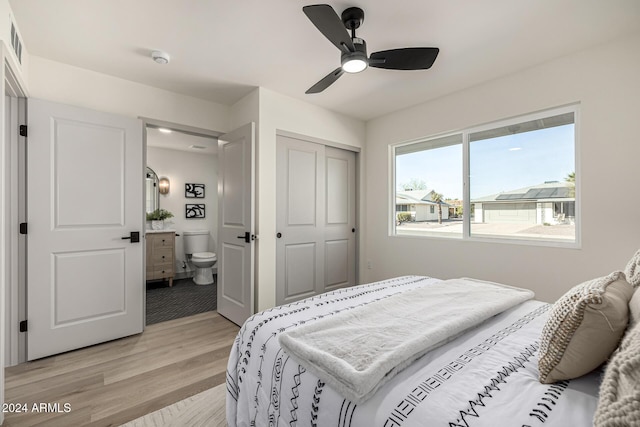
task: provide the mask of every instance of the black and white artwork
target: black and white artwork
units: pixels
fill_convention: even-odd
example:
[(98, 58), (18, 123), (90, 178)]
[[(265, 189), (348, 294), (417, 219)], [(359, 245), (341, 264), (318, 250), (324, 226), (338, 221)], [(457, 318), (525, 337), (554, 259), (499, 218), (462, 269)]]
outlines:
[(205, 198), (205, 184), (191, 183), (185, 183), (185, 198)]
[(185, 217), (188, 219), (196, 219), (205, 218), (205, 204), (185, 204)]

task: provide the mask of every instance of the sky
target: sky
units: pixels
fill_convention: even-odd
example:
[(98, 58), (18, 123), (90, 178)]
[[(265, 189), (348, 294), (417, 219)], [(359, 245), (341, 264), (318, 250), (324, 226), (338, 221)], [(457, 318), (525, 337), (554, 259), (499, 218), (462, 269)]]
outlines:
[[(470, 142), (470, 193), (471, 199), (543, 183), (547, 181), (564, 181), (568, 174), (575, 171), (574, 124), (561, 126), (484, 140)], [(403, 184), (415, 179), (425, 181), (428, 190), (434, 190), (443, 195), (445, 199), (463, 199), (462, 145), (456, 145), (396, 156), (396, 178), (397, 188), (401, 189)]]

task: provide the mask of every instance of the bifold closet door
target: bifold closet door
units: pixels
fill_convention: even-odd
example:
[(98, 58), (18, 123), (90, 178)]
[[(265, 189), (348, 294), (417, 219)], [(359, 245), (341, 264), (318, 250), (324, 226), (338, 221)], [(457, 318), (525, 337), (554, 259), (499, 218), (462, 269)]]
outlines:
[(284, 304), (337, 288), (355, 284), (355, 153), (278, 134), (277, 147), (277, 217), (276, 304)]

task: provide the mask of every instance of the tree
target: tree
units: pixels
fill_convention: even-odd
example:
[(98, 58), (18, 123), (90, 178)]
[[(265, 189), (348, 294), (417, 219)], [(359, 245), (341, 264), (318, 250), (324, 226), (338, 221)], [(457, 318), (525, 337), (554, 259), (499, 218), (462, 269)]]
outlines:
[(433, 191), (431, 195), (431, 200), (434, 202), (438, 204), (438, 223), (441, 224), (442, 222), (442, 209), (443, 195), (434, 191)]
[(427, 188), (426, 181), (415, 178), (411, 178), (408, 183), (400, 184), (400, 185), (404, 191), (421, 190), (426, 190)]
[(565, 181), (570, 184), (569, 191), (569, 197), (574, 198), (575, 198), (575, 171), (570, 173), (565, 177)]

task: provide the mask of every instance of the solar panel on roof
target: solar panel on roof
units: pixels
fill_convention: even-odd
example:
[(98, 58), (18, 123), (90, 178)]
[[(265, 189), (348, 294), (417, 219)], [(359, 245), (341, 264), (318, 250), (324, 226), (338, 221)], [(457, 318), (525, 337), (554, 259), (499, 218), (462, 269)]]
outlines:
[(552, 197), (553, 194), (556, 193), (557, 188), (543, 188), (545, 189), (541, 189), (537, 195), (537, 198), (548, 198)]
[(524, 195), (520, 193), (521, 194), (502, 194), (496, 197), (496, 200), (515, 200), (523, 198)]
[(539, 198), (538, 195), (540, 193), (541, 189), (535, 188), (529, 190), (525, 193), (523, 198), (530, 199), (534, 199)]

